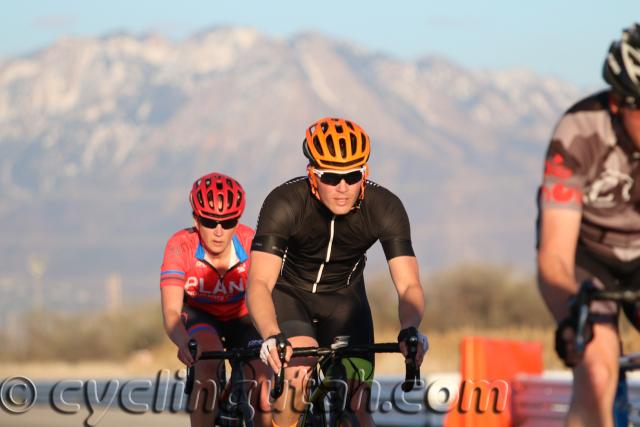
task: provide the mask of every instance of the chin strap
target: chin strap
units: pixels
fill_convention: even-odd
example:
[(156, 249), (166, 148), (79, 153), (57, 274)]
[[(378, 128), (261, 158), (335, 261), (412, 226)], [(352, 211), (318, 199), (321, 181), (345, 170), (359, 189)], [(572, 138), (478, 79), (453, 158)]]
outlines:
[(366, 181), (368, 177), (369, 169), (367, 164), (366, 163), (363, 167), (364, 169), (363, 180), (362, 178), (361, 189), (359, 198), (360, 202), (364, 197)]
[(314, 172), (315, 169), (313, 165), (309, 164), (307, 167), (307, 171), (310, 187), (311, 193), (320, 201), (320, 197), (317, 188), (318, 188), (317, 177)]

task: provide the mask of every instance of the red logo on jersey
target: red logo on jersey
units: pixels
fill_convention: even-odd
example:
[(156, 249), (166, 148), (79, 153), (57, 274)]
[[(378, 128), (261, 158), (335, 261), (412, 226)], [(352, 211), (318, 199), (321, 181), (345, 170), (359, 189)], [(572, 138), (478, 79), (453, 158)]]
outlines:
[(578, 190), (574, 188), (568, 187), (562, 183), (556, 183), (542, 188), (542, 195), (545, 201), (550, 201), (563, 204), (572, 202), (576, 203), (581, 204), (582, 198), (582, 193)]
[(552, 176), (564, 179), (571, 177), (573, 175), (573, 171), (564, 165), (564, 158), (559, 154), (555, 154), (551, 160), (545, 160), (545, 169), (544, 176)]

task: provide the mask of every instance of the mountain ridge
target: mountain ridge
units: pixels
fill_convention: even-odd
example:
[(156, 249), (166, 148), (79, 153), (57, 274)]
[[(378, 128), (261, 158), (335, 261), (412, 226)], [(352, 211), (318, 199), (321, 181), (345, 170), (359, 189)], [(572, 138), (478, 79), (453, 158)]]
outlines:
[[(252, 28), (216, 27), (176, 42), (154, 34), (139, 37), (123, 34), (60, 41), (27, 57), (7, 58), (0, 65), (0, 143), (2, 171), (0, 177), (0, 226), (4, 239), (5, 278), (29, 279), (24, 260), (34, 253), (48, 259), (48, 278), (57, 283), (79, 275), (99, 283), (111, 273), (146, 278), (142, 293), (153, 291), (165, 239), (175, 230), (190, 223), (187, 194), (194, 178), (215, 169), (236, 177), (247, 189), (249, 201), (244, 221), (253, 226), (261, 203), (271, 187), (305, 172), (301, 144), (306, 126), (321, 116), (347, 116), (360, 124), (372, 137), (371, 178), (395, 192), (403, 200), (413, 224), (412, 235), (420, 261), (430, 270), (463, 262), (485, 262), (506, 264), (532, 270), (536, 186), (541, 176), (543, 153), (557, 117), (583, 94), (580, 89), (553, 77), (539, 76), (527, 70), (469, 70), (442, 56), (424, 56), (415, 61), (402, 60), (345, 40), (336, 40), (311, 31), (286, 38), (270, 37)], [(375, 249), (369, 271), (381, 271), (379, 250)]]

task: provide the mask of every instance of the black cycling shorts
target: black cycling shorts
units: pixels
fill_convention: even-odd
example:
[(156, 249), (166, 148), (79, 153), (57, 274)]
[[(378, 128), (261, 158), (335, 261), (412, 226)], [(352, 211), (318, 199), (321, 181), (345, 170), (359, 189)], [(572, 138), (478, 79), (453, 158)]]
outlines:
[(185, 304), (183, 307), (181, 315), (183, 322), (190, 336), (201, 330), (210, 330), (219, 336), (225, 349), (248, 348), (262, 345), (262, 340), (254, 326), (249, 316), (244, 316), (240, 318), (224, 321), (220, 321), (212, 315), (201, 310), (196, 309)]
[[(350, 336), (349, 343), (363, 345), (374, 343), (373, 323), (363, 280), (359, 280), (349, 286), (329, 293), (314, 293), (291, 286), (278, 284), (274, 287), (272, 295), (280, 329), (287, 337), (306, 336), (315, 338), (320, 346), (328, 346), (332, 343), (335, 336), (345, 335)], [(367, 359), (373, 362), (373, 354)]]
[[(576, 280), (580, 283), (586, 280), (591, 280), (597, 288), (609, 290), (640, 289), (640, 258), (626, 262), (597, 255), (587, 249), (579, 243), (576, 252), (576, 263), (575, 270)], [(620, 307), (617, 303), (608, 301), (594, 301), (591, 305), (590, 312), (600, 315), (612, 315), (617, 316)], [(627, 304), (622, 305), (625, 314), (636, 328), (640, 331), (640, 304)]]

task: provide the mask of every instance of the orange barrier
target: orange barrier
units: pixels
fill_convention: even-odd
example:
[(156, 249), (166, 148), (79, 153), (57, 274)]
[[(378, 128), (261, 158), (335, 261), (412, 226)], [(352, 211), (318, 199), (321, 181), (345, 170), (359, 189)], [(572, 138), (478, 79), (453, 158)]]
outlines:
[(508, 427), (512, 426), (511, 405), (511, 383), (515, 375), (519, 373), (539, 374), (543, 371), (542, 356), (542, 344), (538, 342), (517, 341), (476, 337), (465, 337), (461, 343), (461, 374), (462, 380), (458, 396), (445, 418), (444, 427)]

